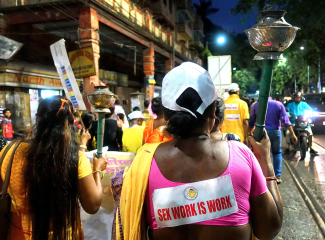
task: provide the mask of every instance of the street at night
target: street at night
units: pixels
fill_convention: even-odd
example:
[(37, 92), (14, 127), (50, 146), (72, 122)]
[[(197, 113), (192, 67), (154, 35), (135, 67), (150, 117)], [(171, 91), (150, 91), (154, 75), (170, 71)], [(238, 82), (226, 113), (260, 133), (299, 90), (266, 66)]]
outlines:
[(314, 146), (315, 150), (319, 152), (319, 156), (311, 156), (308, 152), (305, 161), (299, 161), (300, 157), (299, 153), (295, 154), (283, 155), (282, 178), (282, 182), (279, 186), (284, 205), (284, 219), (282, 228), (276, 239), (324, 239), (324, 233), (325, 227), (324, 223), (325, 195), (325, 149), (321, 146), (325, 146), (325, 129), (321, 128), (313, 129), (315, 142)]
[(229, 0), (225, 1), (209, 0), (0, 0), (0, 240), (239, 240), (320, 240), (325, 238), (325, 0)]

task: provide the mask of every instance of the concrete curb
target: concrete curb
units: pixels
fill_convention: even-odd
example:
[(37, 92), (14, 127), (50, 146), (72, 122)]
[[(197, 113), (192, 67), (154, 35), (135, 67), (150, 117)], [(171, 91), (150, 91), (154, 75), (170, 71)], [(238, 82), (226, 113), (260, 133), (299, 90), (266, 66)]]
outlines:
[(305, 184), (299, 176), (299, 175), (295, 169), (290, 167), (286, 160), (282, 159), (292, 177), (296, 186), (307, 206), (317, 225), (325, 239), (325, 214), (323, 210), (311, 194)]

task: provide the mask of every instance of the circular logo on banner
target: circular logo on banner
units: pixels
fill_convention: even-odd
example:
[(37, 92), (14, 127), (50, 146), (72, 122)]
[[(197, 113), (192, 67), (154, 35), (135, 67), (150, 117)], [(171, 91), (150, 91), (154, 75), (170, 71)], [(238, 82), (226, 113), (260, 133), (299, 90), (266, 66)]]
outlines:
[(192, 187), (187, 187), (184, 191), (183, 193), (184, 197), (188, 200), (195, 200), (197, 198), (198, 194), (198, 190), (196, 188)]

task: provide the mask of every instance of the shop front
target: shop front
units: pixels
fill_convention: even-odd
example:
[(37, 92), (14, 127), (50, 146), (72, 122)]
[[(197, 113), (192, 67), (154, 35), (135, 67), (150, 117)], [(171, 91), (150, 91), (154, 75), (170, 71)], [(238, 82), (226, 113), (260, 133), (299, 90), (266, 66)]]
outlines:
[(55, 95), (64, 95), (62, 84), (58, 76), (54, 71), (46, 72), (38, 70), (39, 66), (33, 70), (30, 66), (26, 70), (26, 65), (14, 66), (7, 65), (5, 66), (0, 66), (0, 108), (10, 108), (12, 115), (11, 117), (13, 125), (14, 132), (29, 132), (36, 121), (36, 113), (40, 100)]

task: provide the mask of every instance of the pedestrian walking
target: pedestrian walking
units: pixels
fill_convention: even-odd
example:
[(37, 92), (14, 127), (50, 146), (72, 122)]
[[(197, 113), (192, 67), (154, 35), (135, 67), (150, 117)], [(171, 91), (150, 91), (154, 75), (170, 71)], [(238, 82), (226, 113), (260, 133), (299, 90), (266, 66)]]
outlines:
[(12, 126), (12, 122), (10, 118), (11, 116), (11, 112), (9, 108), (3, 110), (3, 116), (1, 124), (2, 129), (2, 133), (4, 137), (7, 141), (11, 141), (13, 138), (13, 134), (14, 132)]
[(80, 116), (78, 112), (74, 112), (74, 122), (76, 126), (78, 129), (79, 130), (81, 130), (80, 120)]
[[(80, 215), (80, 204), (87, 213), (93, 214), (97, 212), (102, 201), (101, 171), (105, 170), (107, 164), (104, 158), (98, 159), (94, 157), (92, 169), (87, 158), (79, 149), (79, 145), (77, 141), (77, 133), (74, 123), (73, 107), (71, 102), (58, 96), (43, 99), (39, 105), (36, 116), (36, 123), (32, 139), (28, 142), (22, 142), (14, 153), (9, 186), (9, 192), (11, 199), (10, 226), (8, 240), (53, 239), (83, 239)], [(11, 148), (0, 167), (0, 184), (2, 187), (12, 150)], [(0, 157), (4, 153), (7, 145), (1, 152)]]
[(141, 148), (144, 128), (141, 126), (143, 122), (144, 118), (141, 112), (142, 111), (132, 111), (128, 116), (130, 120), (130, 127), (125, 129), (123, 133), (122, 142), (123, 147), (122, 150), (124, 152), (130, 152), (137, 153), (138, 149)]
[(129, 169), (122, 174), (123, 182), (118, 209), (115, 215), (116, 239), (130, 239), (139, 240), (147, 236), (152, 240), (201, 239), (212, 239), (225, 240), (232, 239), (251, 240), (252, 232), (260, 239), (274, 239), (281, 227), (283, 216), (283, 206), (270, 161), (270, 143), (266, 132), (261, 143), (256, 142), (252, 137), (248, 139), (253, 148), (256, 156), (242, 143), (235, 141), (220, 141), (209, 137), (215, 121), (216, 101), (217, 95), (213, 82), (208, 72), (196, 64), (187, 62), (173, 69), (164, 77), (162, 87), (162, 103), (164, 107), (167, 124), (167, 131), (174, 136), (173, 140), (159, 144), (147, 144), (138, 152)]
[[(123, 106), (120, 105), (120, 101), (121, 100), (117, 99), (116, 98), (115, 103), (113, 107), (114, 107), (114, 112), (111, 117), (111, 119), (116, 120), (118, 120), (117, 116), (119, 115), (117, 114), (121, 114), (126, 115), (124, 109), (123, 110)], [(126, 118), (124, 118), (123, 121), (124, 128), (130, 127), (129, 126), (129, 124)]]
[(157, 98), (153, 98), (151, 104), (151, 109), (154, 114), (156, 114), (157, 117), (148, 121), (145, 126), (143, 137), (143, 144), (146, 143), (147, 140), (154, 130), (162, 126), (166, 126), (166, 121), (164, 117), (164, 113), (163, 108), (162, 101), (160, 97), (155, 97)]
[(248, 128), (249, 112), (247, 103), (239, 98), (239, 85), (235, 83), (231, 83), (228, 90), (229, 92), (229, 96), (224, 102), (226, 107), (225, 110), (225, 119), (222, 126), (222, 133), (229, 133), (231, 132), (239, 136), (242, 142), (247, 143), (248, 133)]
[(145, 100), (144, 103), (144, 111), (142, 113), (144, 117), (148, 119), (149, 120), (144, 121), (144, 124), (150, 120), (153, 119), (152, 115), (150, 114), (149, 109), (150, 102), (147, 100)]
[(122, 148), (122, 137), (123, 133), (122, 128), (123, 122), (121, 123), (114, 119), (111, 119), (111, 116), (114, 112), (114, 107), (111, 107), (110, 110), (111, 112), (105, 114), (105, 128), (104, 133), (103, 146), (108, 146), (108, 151), (120, 151)]
[(222, 98), (218, 97), (216, 100), (216, 110), (215, 115), (216, 113), (216, 118), (214, 126), (211, 131), (210, 137), (217, 140), (229, 140), (227, 141), (233, 140), (241, 142), (239, 136), (233, 133), (222, 133), (220, 130), (224, 120), (224, 117), (225, 105)]
[[(277, 184), (282, 182), (281, 178), (282, 166), (282, 143), (281, 122), (282, 122), (290, 132), (292, 140), (296, 145), (297, 141), (297, 138), (292, 127), (292, 125), (286, 113), (284, 105), (281, 102), (273, 100), (270, 96), (268, 100), (268, 105), (265, 123), (265, 128), (270, 139), (271, 145), (271, 150), (273, 157), (273, 164), (275, 175), (277, 179)], [(256, 121), (258, 106), (258, 102), (251, 108), (250, 120), (249, 125), (252, 130)]]

